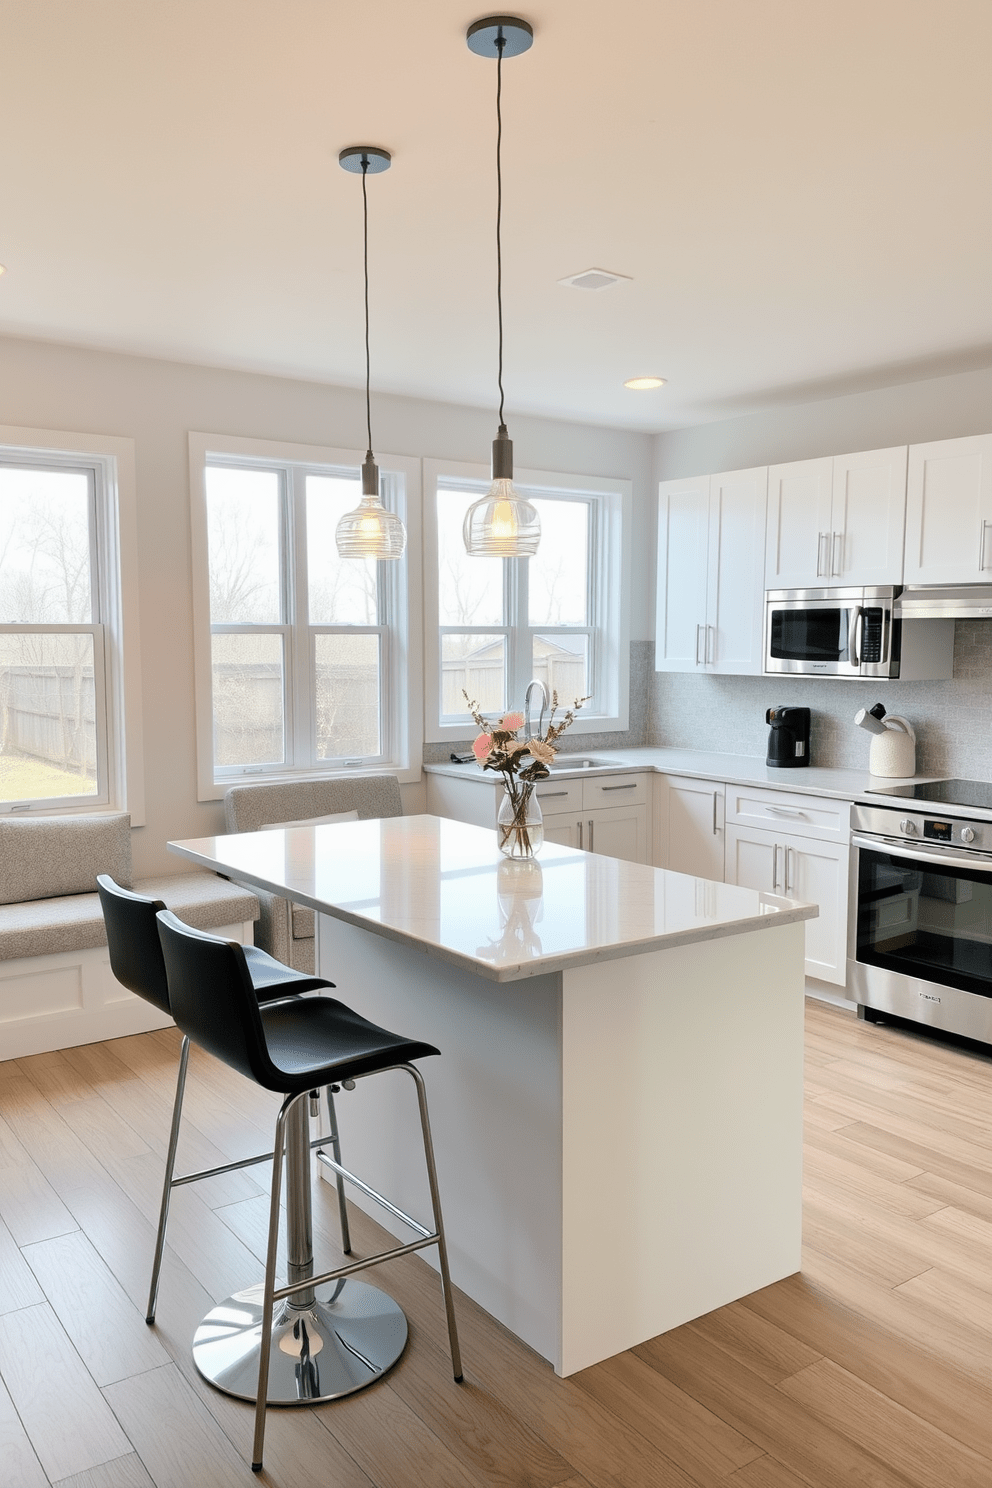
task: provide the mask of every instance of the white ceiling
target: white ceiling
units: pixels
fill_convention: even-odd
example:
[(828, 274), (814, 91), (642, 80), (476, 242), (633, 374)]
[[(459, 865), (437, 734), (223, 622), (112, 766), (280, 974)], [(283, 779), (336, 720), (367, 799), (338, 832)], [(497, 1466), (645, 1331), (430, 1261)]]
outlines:
[[(644, 429), (670, 428), (757, 407), (992, 363), (992, 117), (989, 106), (992, 4), (985, 0), (711, 0), (531, 0), (520, 12), (535, 25), (534, 49), (504, 66), (506, 408)], [(393, 151), (393, 170), (370, 181), (374, 388), (493, 407), (495, 398), (494, 196), (494, 65), (467, 52), (463, 32), (485, 9), (452, 0), (0, 0), (0, 299), (0, 331), (343, 383), (362, 383), (360, 181), (337, 168), (337, 150), (351, 143), (378, 143)], [(593, 265), (631, 276), (633, 282), (598, 294), (563, 288), (556, 281)], [(656, 371), (670, 380), (660, 393), (627, 393), (623, 379)]]

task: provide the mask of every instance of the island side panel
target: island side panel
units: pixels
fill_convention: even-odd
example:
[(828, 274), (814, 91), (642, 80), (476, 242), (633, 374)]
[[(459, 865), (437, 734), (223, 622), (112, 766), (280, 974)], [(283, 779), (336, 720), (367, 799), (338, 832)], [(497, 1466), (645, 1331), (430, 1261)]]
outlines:
[(801, 1265), (804, 925), (797, 922), (563, 973), (563, 1282), (560, 1374), (573, 1373), (796, 1272)]
[[(420, 1061), (427, 1088), (453, 1281), (546, 1359), (556, 1364), (560, 1331), (561, 1137), (560, 1029), (561, 975), (554, 974), (506, 983), (493, 982), (322, 914), (318, 921), (320, 972), (336, 983), (336, 996), (368, 1018), (396, 1032), (433, 1043), (442, 1055)], [(398, 1072), (370, 1078), (337, 1098), (345, 1164), (420, 1221), (430, 1223), (430, 1211), (413, 1082)], [(402, 1227), (351, 1187), (348, 1196), (396, 1234)], [(436, 1249), (429, 1249), (423, 1258), (436, 1265)]]

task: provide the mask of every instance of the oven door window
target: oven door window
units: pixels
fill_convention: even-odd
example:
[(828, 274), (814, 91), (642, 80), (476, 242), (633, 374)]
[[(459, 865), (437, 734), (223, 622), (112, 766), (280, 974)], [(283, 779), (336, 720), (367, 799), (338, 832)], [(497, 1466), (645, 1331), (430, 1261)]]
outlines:
[(847, 660), (849, 653), (849, 609), (841, 607), (820, 607), (805, 609), (773, 609), (771, 613), (770, 636), (770, 654), (773, 659), (791, 661), (839, 662)]
[(924, 864), (863, 847), (859, 849), (857, 960), (880, 968), (992, 998), (992, 873), (965, 870), (957, 865), (944, 867), (929, 860)]

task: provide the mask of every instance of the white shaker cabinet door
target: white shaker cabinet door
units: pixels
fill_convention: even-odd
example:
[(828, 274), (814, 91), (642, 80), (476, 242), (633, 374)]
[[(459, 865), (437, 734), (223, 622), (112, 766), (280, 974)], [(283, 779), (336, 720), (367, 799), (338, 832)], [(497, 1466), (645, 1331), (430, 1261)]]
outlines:
[(906, 506), (907, 447), (899, 447), (835, 457), (833, 461), (831, 518), (829, 535), (828, 582), (849, 585), (885, 585), (902, 583)]
[(833, 458), (827, 457), (772, 466), (768, 469), (768, 500), (764, 588), (774, 590), (823, 587), (829, 582)]
[(784, 892), (784, 850), (779, 840), (771, 833), (730, 826), (726, 828), (726, 882), (761, 892)]
[(709, 572), (707, 588), (706, 669), (724, 674), (761, 675), (763, 664), (762, 642), (767, 476), (767, 466), (712, 477), (710, 483), (709, 528)]
[(847, 844), (825, 842), (776, 832), (731, 826), (727, 828), (727, 880), (744, 887), (772, 892), (819, 906), (819, 918), (806, 922), (806, 976), (841, 986), (846, 984), (847, 901), (848, 891), (849, 849)]
[(709, 516), (709, 476), (679, 481), (665, 481), (659, 485), (657, 590), (656, 671), (694, 671), (702, 669), (706, 659), (706, 599)]
[(664, 830), (667, 837), (667, 856), (663, 865), (670, 870), (721, 882), (724, 877), (724, 836), (725, 786), (721, 783), (678, 777), (667, 777), (662, 801), (665, 814)]
[(850, 853), (847, 844), (834, 844), (786, 835), (780, 839), (784, 849), (785, 892), (788, 897), (819, 905), (819, 917), (806, 922), (806, 975), (841, 986), (846, 985), (847, 917), (849, 865)]
[(907, 522), (904, 577), (905, 584), (970, 583), (992, 580), (992, 434), (910, 446), (907, 500)]
[(544, 839), (549, 842), (579, 849), (583, 845), (580, 841), (579, 822), (574, 816), (556, 815), (550, 815), (544, 814)]
[(588, 813), (583, 823), (584, 847), (589, 851), (609, 857), (635, 862), (648, 862), (647, 808), (643, 804), (624, 807), (609, 808)]

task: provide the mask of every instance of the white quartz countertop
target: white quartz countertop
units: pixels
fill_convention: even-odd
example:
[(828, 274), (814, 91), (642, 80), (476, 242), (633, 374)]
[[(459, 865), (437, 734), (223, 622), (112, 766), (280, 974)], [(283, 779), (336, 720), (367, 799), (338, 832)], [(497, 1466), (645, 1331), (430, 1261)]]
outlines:
[[(818, 767), (768, 768), (763, 758), (666, 747), (642, 747), (622, 750), (594, 750), (559, 755), (552, 779), (563, 779), (633, 771), (648, 771), (706, 779), (741, 785), (760, 785), (787, 791), (853, 801), (865, 796), (872, 786), (897, 785), (905, 781), (872, 777), (868, 771)], [(460, 764), (449, 762), (423, 766), (426, 772), (499, 784), (501, 779), (495, 772), (482, 770), (474, 763)], [(579, 762), (590, 758), (602, 763), (584, 769)], [(916, 776), (917, 781), (934, 777)], [(574, 757), (575, 768), (568, 767)]]
[(422, 815), (194, 839), (169, 843), (170, 850), (200, 866), (212, 868), (501, 983), (577, 966), (764, 929), (816, 917), (817, 906), (547, 843), (535, 860), (514, 863), (499, 854), (494, 831), (452, 820)]

